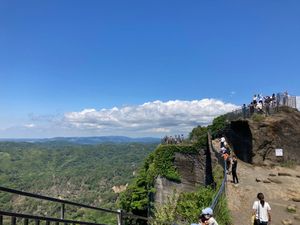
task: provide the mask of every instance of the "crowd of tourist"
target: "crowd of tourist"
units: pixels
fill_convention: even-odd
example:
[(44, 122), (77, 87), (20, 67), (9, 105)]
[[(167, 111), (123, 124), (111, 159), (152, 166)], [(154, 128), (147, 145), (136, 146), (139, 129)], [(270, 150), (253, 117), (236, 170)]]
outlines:
[[(256, 109), (258, 113), (265, 113), (267, 115), (271, 114), (270, 113), (270, 107), (276, 107), (277, 105), (277, 99), (275, 94), (274, 93), (270, 96), (265, 96), (264, 98), (261, 94), (255, 95), (254, 94), (252, 102), (249, 105), (250, 114), (253, 114), (255, 110)], [(265, 108), (265, 112), (263, 110), (263, 108)]]
[(183, 143), (184, 139), (184, 135), (182, 133), (181, 135), (167, 136), (166, 134), (166, 136), (162, 138), (161, 143), (164, 144), (178, 144)]
[[(285, 93), (278, 93), (276, 96), (274, 92), (272, 95), (263, 96), (262, 94), (255, 94), (252, 99), (252, 100), (248, 106), (250, 116), (255, 112), (262, 114), (269, 115), (270, 115), (270, 108), (275, 108), (279, 106), (279, 105), (288, 106), (288, 100), (289, 96), (287, 91), (283, 92)], [(244, 118), (247, 117), (247, 107), (244, 103), (242, 109)]]

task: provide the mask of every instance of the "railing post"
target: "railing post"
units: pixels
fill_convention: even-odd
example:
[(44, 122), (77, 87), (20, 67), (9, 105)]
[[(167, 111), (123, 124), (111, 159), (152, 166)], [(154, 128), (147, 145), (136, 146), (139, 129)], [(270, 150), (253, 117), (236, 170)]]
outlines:
[(118, 220), (118, 225), (124, 225), (123, 218), (123, 210), (121, 209), (118, 210), (119, 213), (117, 214)]
[(17, 217), (13, 216), (11, 218), (11, 225), (16, 225), (16, 218)]
[(24, 221), (24, 225), (28, 225), (28, 218), (25, 218)]
[(224, 191), (226, 191), (225, 188), (226, 190), (227, 178), (227, 160), (230, 160), (227, 158), (228, 159), (223, 161), (225, 161), (224, 166), (224, 183), (225, 181), (224, 186)]
[(3, 225), (3, 217), (4, 216), (0, 215), (0, 225)]
[(61, 219), (64, 219), (65, 215), (65, 205), (66, 204), (62, 203), (61, 208)]

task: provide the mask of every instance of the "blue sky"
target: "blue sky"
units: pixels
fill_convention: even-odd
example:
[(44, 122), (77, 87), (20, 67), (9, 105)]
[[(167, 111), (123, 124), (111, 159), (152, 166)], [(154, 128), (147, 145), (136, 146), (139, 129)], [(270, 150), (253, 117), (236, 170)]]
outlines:
[[(196, 124), (207, 124), (215, 116), (230, 110), (243, 103), (248, 103), (254, 93), (272, 94), (274, 92), (288, 90), (291, 95), (299, 95), (300, 79), (300, 4), (299, 0), (283, 1), (138, 1), (77, 1), (73, 0), (33, 1), (21, 1), (1, 0), (0, 8), (0, 137), (39, 137), (104, 135), (155, 136), (182, 131), (186, 133)], [(152, 117), (153, 123), (143, 121), (146, 115)], [(135, 116), (129, 120), (130, 114)]]

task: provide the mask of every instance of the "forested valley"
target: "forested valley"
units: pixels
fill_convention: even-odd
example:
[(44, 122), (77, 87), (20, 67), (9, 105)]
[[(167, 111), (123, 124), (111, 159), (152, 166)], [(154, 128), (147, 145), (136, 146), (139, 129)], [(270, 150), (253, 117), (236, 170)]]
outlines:
[[(1, 186), (68, 200), (104, 208), (117, 209), (116, 201), (118, 198), (118, 193), (114, 193), (112, 186), (125, 185), (133, 179), (138, 169), (147, 155), (155, 149), (158, 143), (105, 143), (90, 145), (76, 144), (58, 141), (41, 143), (11, 142), (0, 142), (0, 182)], [(60, 205), (0, 192), (0, 201), (1, 209), (32, 213), (36, 215), (59, 217)], [(108, 214), (103, 214), (90, 210), (87, 211), (76, 207), (70, 207), (66, 209), (66, 218), (74, 219), (78, 218), (85, 219), (92, 222), (110, 222), (116, 219)]]

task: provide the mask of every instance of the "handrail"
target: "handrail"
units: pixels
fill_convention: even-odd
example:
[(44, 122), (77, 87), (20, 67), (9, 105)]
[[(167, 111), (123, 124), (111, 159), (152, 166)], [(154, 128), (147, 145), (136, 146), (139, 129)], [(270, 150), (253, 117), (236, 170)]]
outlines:
[(14, 217), (18, 217), (26, 219), (43, 220), (57, 222), (68, 223), (73, 224), (90, 225), (105, 225), (107, 224), (103, 224), (87, 222), (71, 220), (61, 219), (49, 217), (35, 216), (27, 214), (18, 213), (14, 213), (0, 210), (0, 215)]
[(55, 198), (41, 195), (31, 193), (17, 190), (4, 187), (1, 187), (0, 185), (0, 191), (2, 191), (6, 192), (20, 195), (35, 198), (45, 200), (53, 202), (56, 202), (71, 205), (86, 208), (102, 211), (110, 213), (119, 214), (119, 212), (102, 208), (86, 205), (80, 203), (76, 203), (71, 201), (60, 199)]
[[(225, 191), (227, 179), (227, 174), (226, 169), (227, 171), (227, 165), (225, 159), (224, 161), (224, 175), (221, 186), (220, 187), (217, 193), (213, 199), (210, 205), (210, 209), (211, 208), (214, 210), (223, 192)], [(213, 146), (211, 138), (211, 135), (208, 131), (208, 139), (210, 151), (211, 153), (213, 149), (214, 152), (217, 152)]]
[[(19, 195), (48, 201), (53, 202), (61, 203), (63, 207), (63, 209), (65, 204), (94, 210), (101, 211), (118, 215), (119, 216), (126, 218), (131, 218), (140, 219), (148, 221), (148, 218), (146, 217), (135, 215), (131, 213), (121, 211), (111, 210), (103, 208), (91, 206), (66, 200), (60, 199), (55, 198), (37, 194), (27, 192), (13, 189), (0, 186), (0, 191)], [(39, 219), (44, 218), (46, 217), (42, 217), (32, 216), (24, 214), (20, 214), (20, 217), (27, 218), (32, 218), (36, 217), (36, 219)], [(3, 211), (0, 211), (0, 214), (12, 216), (12, 215), (17, 216), (16, 213), (7, 212)], [(48, 219), (54, 221), (62, 221), (63, 218), (64, 220), (63, 215), (61, 219), (50, 218), (46, 218), (48, 221)], [(91, 223), (85, 222), (81, 224), (97, 224), (95, 223)], [(64, 208), (62, 213), (64, 214)], [(101, 225), (103, 224), (99, 224), (97, 225)]]
[[(287, 96), (285, 100), (284, 99), (283, 101), (284, 97), (282, 93), (278, 93), (277, 95), (277, 99), (279, 94), (280, 98), (275, 100), (278, 101), (274, 104), (269, 104), (269, 111), (267, 112), (262, 112), (265, 113), (273, 114), (277, 113), (279, 108), (282, 107), (287, 107), (297, 109), (297, 100), (296, 96)], [(239, 107), (231, 112), (224, 114), (227, 119), (230, 120), (234, 120), (240, 118), (249, 118), (255, 113), (259, 113), (259, 112), (253, 105), (253, 112), (251, 112), (250, 107), (251, 109), (250, 105), (243, 107)], [(263, 106), (263, 110), (266, 110), (266, 107), (264, 103)]]
[(221, 185), (218, 191), (218, 192), (212, 201), (210, 208), (212, 208), (214, 210), (219, 200), (221, 195), (225, 189), (226, 181), (227, 181), (226, 166), (226, 161), (224, 164), (224, 168), (225, 174)]
[(122, 214), (124, 217), (131, 218), (139, 219), (146, 220), (147, 220), (148, 222), (149, 218), (137, 215), (131, 214), (132, 213), (123, 212)]

